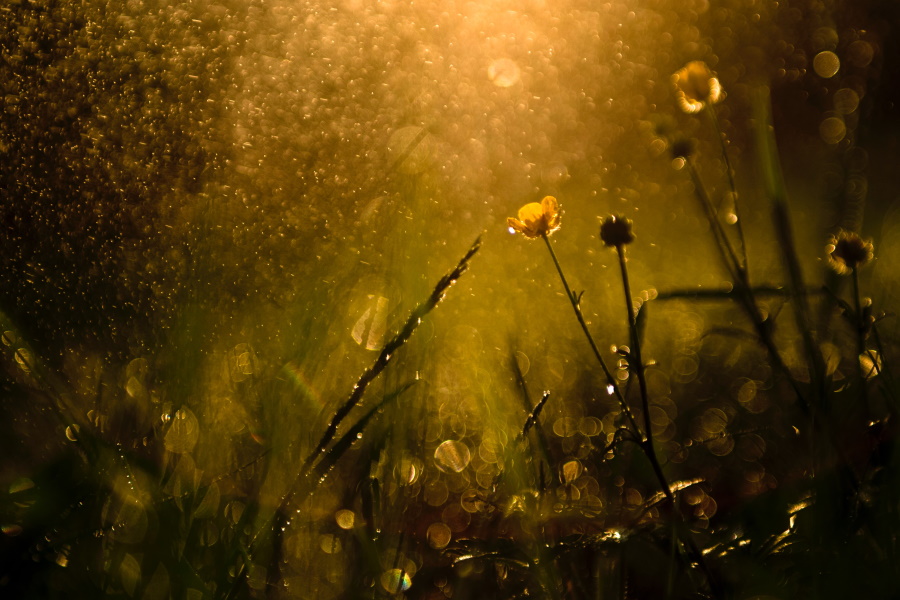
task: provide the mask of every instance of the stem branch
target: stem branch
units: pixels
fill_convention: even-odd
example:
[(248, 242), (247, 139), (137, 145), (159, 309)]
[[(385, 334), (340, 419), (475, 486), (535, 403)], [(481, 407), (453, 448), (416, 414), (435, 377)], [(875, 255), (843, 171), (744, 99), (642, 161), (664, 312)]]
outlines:
[(572, 292), (559, 262), (547, 235), (542, 235), (563, 285), (567, 296), (572, 306), (578, 321), (588, 341), (594, 355), (601, 367), (607, 380), (608, 387), (616, 397), (622, 409), (635, 433), (639, 438), (643, 437), (639, 428), (623, 396), (615, 378), (605, 362), (588, 328), (581, 311), (579, 298)]

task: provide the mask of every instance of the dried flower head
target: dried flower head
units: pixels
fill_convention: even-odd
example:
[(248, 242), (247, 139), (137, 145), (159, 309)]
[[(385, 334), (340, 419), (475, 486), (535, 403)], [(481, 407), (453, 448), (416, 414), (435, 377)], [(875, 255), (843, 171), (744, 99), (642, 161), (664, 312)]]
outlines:
[(603, 220), (600, 229), (600, 237), (606, 246), (619, 246), (626, 245), (632, 242), (636, 238), (632, 232), (632, 222), (628, 219), (624, 217), (615, 215), (610, 215)]
[(519, 209), (517, 218), (508, 218), (508, 225), (512, 233), (519, 232), (531, 239), (551, 234), (560, 228), (559, 204), (556, 198), (552, 196), (545, 196), (540, 203), (529, 203)]
[(718, 79), (705, 63), (701, 61), (692, 61), (676, 72), (672, 77), (678, 103), (681, 109), (685, 112), (691, 114), (700, 113), (707, 105), (719, 103), (725, 95)]
[(850, 274), (854, 270), (870, 261), (874, 257), (872, 241), (862, 239), (856, 232), (840, 231), (836, 235), (832, 235), (826, 248), (829, 266), (839, 274), (844, 275)]
[(687, 159), (694, 154), (695, 144), (691, 138), (683, 137), (679, 137), (671, 142), (670, 148), (673, 158)]

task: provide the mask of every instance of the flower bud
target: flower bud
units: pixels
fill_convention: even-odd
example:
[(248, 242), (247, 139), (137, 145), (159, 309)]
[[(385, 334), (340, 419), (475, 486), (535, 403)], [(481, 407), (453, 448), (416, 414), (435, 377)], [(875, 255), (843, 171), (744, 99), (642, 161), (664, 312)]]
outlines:
[(600, 238), (606, 246), (613, 246), (617, 247), (629, 244), (635, 239), (632, 229), (632, 222), (628, 219), (624, 217), (615, 215), (610, 215), (603, 220), (600, 229)]

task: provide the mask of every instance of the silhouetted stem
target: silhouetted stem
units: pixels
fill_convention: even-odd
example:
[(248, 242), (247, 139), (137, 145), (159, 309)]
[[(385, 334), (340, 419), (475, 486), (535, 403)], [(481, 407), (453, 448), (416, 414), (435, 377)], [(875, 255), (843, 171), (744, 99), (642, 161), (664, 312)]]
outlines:
[[(861, 400), (868, 411), (869, 406), (868, 403), (867, 377), (861, 359), (866, 354), (865, 343), (865, 333), (866, 325), (862, 309), (862, 304), (859, 286), (858, 268), (852, 267), (852, 277), (853, 295), (855, 310), (855, 321), (857, 349), (856, 363), (860, 382)], [(875, 360), (872, 364), (876, 364)]]
[[(897, 397), (895, 381), (892, 374), (892, 370), (888, 366), (888, 361), (885, 355), (884, 347), (881, 341), (877, 325), (873, 323), (872, 328), (872, 336), (877, 350), (877, 354), (871, 357), (877, 370), (876, 373), (882, 377), (886, 381), (883, 388), (892, 401), (889, 404), (892, 412), (897, 413)], [(880, 358), (880, 366), (877, 364)]]
[(703, 183), (689, 157), (686, 162), (698, 198), (710, 224), (725, 267), (731, 277), (740, 304), (749, 318), (761, 342), (766, 349), (774, 366), (788, 381), (804, 409), (808, 411), (809, 406), (798, 384), (781, 358), (768, 326), (759, 311), (746, 270), (741, 266), (723, 229)]
[(480, 236), (453, 270), (442, 278), (435, 287), (428, 299), (414, 309), (401, 330), (389, 341), (384, 345), (374, 363), (360, 376), (348, 398), (336, 411), (317, 445), (304, 461), (299, 479), (305, 477), (314, 462), (324, 453), (327, 446), (334, 437), (341, 422), (360, 401), (368, 385), (384, 370), (394, 353), (406, 343), (426, 315), (432, 311), (443, 298), (447, 290), (468, 268), (468, 262), (480, 248), (481, 240)]
[(696, 195), (700, 201), (705, 214), (712, 230), (716, 242), (719, 247), (720, 253), (733, 280), (747, 283), (746, 273), (733, 248), (721, 224), (717, 212), (710, 199), (705, 186), (702, 181), (691, 158), (687, 157), (685, 161), (694, 186)]
[(679, 523), (676, 527), (680, 537), (688, 549), (692, 558), (704, 573), (714, 597), (721, 597), (721, 591), (692, 536), (686, 528), (683, 517), (676, 503), (675, 497), (664, 473), (655, 450), (647, 386), (638, 329), (625, 258), (625, 247), (618, 243), (615, 247), (618, 256), (628, 317), (631, 343), (629, 365), (638, 378), (645, 428), (645, 436), (639, 444), (649, 461), (663, 493), (670, 504)]
[[(453, 270), (442, 277), (438, 282), (427, 299), (417, 306), (410, 314), (401, 330), (383, 346), (374, 363), (366, 369), (354, 385), (349, 396), (334, 413), (319, 442), (305, 460), (296, 478), (291, 484), (277, 507), (276, 514), (285, 510), (293, 498), (297, 490), (313, 470), (315, 463), (325, 455), (327, 447), (334, 439), (340, 424), (361, 401), (367, 387), (387, 366), (393, 354), (407, 342), (426, 316), (439, 304), (448, 290), (468, 268), (470, 259), (479, 251), (481, 244), (480, 235)], [(235, 579), (235, 583), (227, 597), (230, 600), (236, 592), (240, 581), (247, 573), (247, 563), (245, 559)], [(249, 545), (248, 558), (252, 556), (253, 546), (267, 526), (263, 526), (254, 534)], [(360, 423), (364, 426), (375, 412), (371, 411)]]
[[(630, 353), (632, 358), (629, 365), (634, 371), (638, 379), (645, 425), (645, 438), (651, 442), (650, 447), (652, 452), (652, 434), (648, 395), (643, 362), (641, 356), (640, 343), (636, 321), (636, 316), (631, 295), (625, 257), (625, 249), (623, 245), (616, 245), (616, 250), (619, 260), (629, 324), (631, 343)], [(661, 482), (667, 496), (672, 495), (667, 483)]]
[(547, 235), (542, 235), (563, 285), (568, 299), (573, 308), (577, 319), (585, 335), (595, 357), (599, 363), (606, 377), (608, 386), (611, 388), (636, 435), (642, 437), (641, 431), (635, 420), (615, 379), (602, 356), (588, 328), (581, 311), (579, 298), (573, 294)]
[(741, 265), (745, 272), (748, 268), (748, 262), (746, 244), (742, 226), (742, 219), (740, 213), (738, 195), (734, 178), (734, 173), (727, 149), (726, 138), (721, 128), (715, 107), (711, 102), (708, 106), (708, 110), (716, 136), (719, 141), (723, 158), (725, 164), (734, 207), (734, 211), (742, 261)]

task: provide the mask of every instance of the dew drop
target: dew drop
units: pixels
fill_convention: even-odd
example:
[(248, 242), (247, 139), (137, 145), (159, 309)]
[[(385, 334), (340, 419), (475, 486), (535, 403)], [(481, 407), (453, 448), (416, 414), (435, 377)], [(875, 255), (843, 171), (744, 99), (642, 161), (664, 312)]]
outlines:
[(438, 446), (434, 453), (434, 457), (438, 467), (445, 471), (450, 470), (458, 473), (464, 470), (468, 465), (471, 459), (471, 454), (467, 445), (462, 442), (455, 440), (447, 440)]
[(813, 66), (816, 73), (821, 77), (826, 78), (830, 78), (837, 74), (840, 67), (840, 60), (834, 52), (825, 50), (819, 53), (814, 57)]
[(400, 569), (391, 569), (382, 574), (380, 581), (382, 586), (387, 593), (394, 594), (408, 590), (411, 585), (411, 579), (408, 573)]

